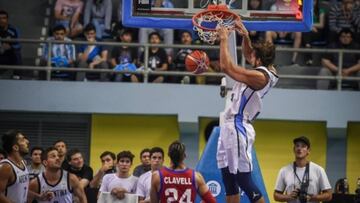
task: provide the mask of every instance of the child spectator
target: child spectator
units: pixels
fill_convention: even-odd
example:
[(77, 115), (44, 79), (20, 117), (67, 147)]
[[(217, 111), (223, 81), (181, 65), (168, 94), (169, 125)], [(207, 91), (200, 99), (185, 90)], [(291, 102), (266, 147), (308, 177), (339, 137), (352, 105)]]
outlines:
[[(185, 60), (188, 54), (192, 53), (193, 50), (189, 48), (180, 48), (182, 49), (178, 50), (174, 58), (174, 60), (173, 69), (176, 71), (186, 71), (185, 64)], [(181, 34), (181, 44), (184, 45), (191, 45), (193, 41), (192, 34), (191, 32), (187, 31), (183, 31)], [(177, 83), (181, 83), (179, 82), (185, 83), (189, 83), (190, 81), (189, 76), (172, 76), (171, 79), (172, 82)]]
[[(85, 27), (84, 32), (86, 39), (90, 44), (87, 45), (82, 45), (80, 48), (78, 56), (79, 62), (79, 67), (83, 68), (96, 69), (108, 69), (108, 65), (107, 60), (108, 51), (103, 48), (103, 46), (99, 45), (95, 45), (91, 44), (91, 43), (96, 42), (100, 40), (96, 38), (96, 29), (94, 25), (93, 24), (89, 24)], [(81, 81), (89, 79), (99, 78), (99, 74), (100, 76), (100, 80), (105, 82), (107, 73), (93, 74), (86, 74), (83, 72), (78, 72), (77, 75), (77, 80)]]
[[(137, 58), (138, 58), (137, 53), (137, 47), (119, 46), (121, 47), (118, 46), (114, 47), (111, 53), (111, 66), (116, 70), (131, 70), (135, 71), (136, 70)], [(136, 76), (131, 74), (125, 74), (127, 73), (123, 74), (116, 74), (114, 78), (112, 78), (116, 81), (134, 82), (138, 82), (138, 80)], [(130, 30), (125, 29), (120, 33), (118, 41), (125, 43), (132, 43), (132, 34)]]
[[(50, 61), (51, 59), (51, 65), (55, 67), (73, 67), (76, 59), (76, 54), (75, 47), (73, 44), (69, 44), (53, 43), (51, 47), (51, 56)], [(53, 36), (48, 38), (48, 40), (55, 40), (60, 41), (69, 42), (72, 40), (66, 37), (66, 28), (62, 25), (59, 24), (53, 28)], [(42, 65), (46, 65), (48, 60), (49, 48), (47, 43), (46, 42), (43, 48), (43, 54), (41, 58), (41, 63)], [(73, 79), (73, 74), (69, 73), (59, 72), (55, 72), (55, 73), (51, 75), (56, 78), (62, 78)], [(41, 76), (42, 78), (42, 73)]]
[[(164, 71), (168, 70), (167, 55), (164, 49), (163, 48), (155, 47), (151, 47), (149, 51), (148, 66), (151, 71)], [(149, 36), (150, 45), (151, 44), (160, 44), (162, 40), (162, 38), (158, 32), (152, 32)], [(164, 76), (160, 76), (154, 75), (156, 76), (150, 76), (149, 78), (149, 82), (157, 83), (161, 83), (164, 82)], [(144, 53), (142, 53), (140, 58), (140, 62), (144, 64)]]
[[(173, 29), (162, 29), (144, 28), (140, 28), (139, 31), (139, 43), (144, 44), (148, 43), (148, 36), (152, 33), (157, 32), (164, 39), (164, 43), (170, 45), (172, 45), (174, 41), (174, 33)], [(169, 0), (157, 0), (153, 1), (150, 1), (153, 3), (152, 7), (153, 7), (174, 8), (173, 3)], [(169, 57), (171, 57), (173, 53), (172, 54), (173, 50), (172, 48), (167, 48), (166, 51)]]

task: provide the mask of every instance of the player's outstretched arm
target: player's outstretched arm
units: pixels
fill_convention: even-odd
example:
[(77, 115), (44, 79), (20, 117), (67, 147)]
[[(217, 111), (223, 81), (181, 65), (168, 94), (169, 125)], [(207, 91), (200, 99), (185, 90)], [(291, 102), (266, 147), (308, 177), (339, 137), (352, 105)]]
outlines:
[(8, 203), (12, 203), (11, 202), (5, 195), (6, 185), (7, 187), (8, 183), (14, 181), (14, 177), (15, 178), (13, 174), (14, 174), (10, 165), (5, 163), (1, 164), (0, 165), (0, 202)]
[(80, 203), (87, 203), (87, 199), (84, 190), (81, 185), (77, 177), (73, 174), (68, 174), (69, 176), (70, 184), (73, 190), (75, 196), (79, 199)]
[(262, 89), (267, 83), (268, 78), (262, 72), (254, 70), (248, 70), (242, 67), (238, 67), (233, 61), (228, 48), (228, 36), (229, 32), (226, 28), (222, 27), (222, 28), (218, 29), (220, 40), (220, 66), (221, 70), (233, 79), (239, 82), (242, 82), (246, 84), (255, 90)]
[(245, 57), (248, 62), (251, 62), (251, 55), (253, 51), (253, 46), (252, 48), (251, 40), (249, 36), (249, 32), (248, 31), (244, 25), (241, 20), (237, 20), (239, 21), (235, 21), (235, 28), (238, 33), (242, 36), (242, 50)]
[(216, 201), (215, 199), (209, 190), (206, 184), (204, 179), (200, 173), (198, 172), (196, 172), (195, 177), (198, 188), (197, 189), (198, 193), (201, 197), (203, 201), (203, 202), (208, 203), (216, 203)]
[(158, 190), (159, 192), (160, 178), (159, 173), (160, 172), (156, 171), (152, 173), (151, 183), (150, 196), (150, 203), (159, 203)]

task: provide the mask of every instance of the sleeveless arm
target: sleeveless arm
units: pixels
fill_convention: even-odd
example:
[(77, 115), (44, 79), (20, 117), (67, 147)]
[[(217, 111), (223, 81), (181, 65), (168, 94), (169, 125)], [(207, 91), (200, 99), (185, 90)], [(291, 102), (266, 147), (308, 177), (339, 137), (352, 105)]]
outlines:
[(34, 199), (34, 198), (38, 197), (39, 193), (40, 193), (39, 188), (38, 179), (37, 177), (33, 179), (32, 179), (29, 184), (29, 188), (28, 195), (27, 199), (28, 203), (31, 203)]
[(74, 174), (69, 174), (69, 177), (70, 185), (72, 188), (75, 196), (79, 199), (81, 203), (87, 203), (87, 199), (86, 198), (85, 193), (80, 183), (77, 178)]
[(151, 180), (151, 185), (150, 198), (150, 202), (153, 203), (159, 203), (159, 199), (158, 195), (160, 183), (160, 178), (159, 173), (160, 172), (157, 171), (153, 172)]
[(0, 165), (0, 202), (9, 203), (11, 203), (11, 199), (10, 201), (5, 195), (5, 191), (8, 184), (15, 181), (14, 178), (15, 178), (13, 174), (14, 174), (12, 169), (10, 165), (5, 163), (1, 164)]
[(195, 177), (197, 186), (198, 186), (197, 190), (199, 195), (201, 196), (202, 200), (206, 203), (216, 203), (216, 201), (214, 197), (213, 197), (206, 184), (204, 179), (200, 173), (196, 172)]
[(245, 26), (243, 24), (241, 20), (237, 21), (235, 21), (235, 28), (238, 33), (242, 36), (242, 46), (243, 50), (242, 50), (245, 57), (248, 62), (251, 63), (251, 57), (253, 50), (252, 43), (251, 45), (251, 40), (249, 36), (249, 33)]
[(265, 75), (261, 72), (256, 70), (248, 70), (243, 67), (242, 67), (235, 65), (231, 57), (230, 53), (228, 49), (228, 36), (229, 32), (225, 28), (221, 28), (220, 30), (219, 28), (220, 42), (220, 66), (221, 70), (233, 79), (239, 82), (245, 83), (253, 89), (257, 90), (261, 89), (265, 87), (267, 83), (267, 79)]

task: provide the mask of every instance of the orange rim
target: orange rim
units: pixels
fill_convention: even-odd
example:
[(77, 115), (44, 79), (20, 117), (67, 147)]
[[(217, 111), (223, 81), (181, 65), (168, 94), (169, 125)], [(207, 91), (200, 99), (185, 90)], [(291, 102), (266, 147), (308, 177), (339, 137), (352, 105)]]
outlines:
[(236, 14), (230, 11), (229, 10), (226, 5), (209, 5), (207, 9), (196, 14), (195, 14), (192, 18), (193, 25), (205, 31), (216, 31), (216, 28), (210, 28), (204, 27), (196, 22), (196, 18), (197, 19), (206, 14), (210, 13), (214, 15), (220, 14), (221, 13), (225, 17), (231, 16), (235, 17), (233, 21), (240, 20), (240, 17)]

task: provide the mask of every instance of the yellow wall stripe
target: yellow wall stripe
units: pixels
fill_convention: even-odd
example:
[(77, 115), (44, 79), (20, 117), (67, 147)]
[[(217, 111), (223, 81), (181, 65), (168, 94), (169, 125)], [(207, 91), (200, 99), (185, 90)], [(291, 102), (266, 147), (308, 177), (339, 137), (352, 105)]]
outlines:
[(351, 122), (353, 123), (349, 123), (348, 127), (347, 140), (347, 152), (346, 171), (347, 177), (349, 184), (349, 191), (350, 193), (354, 193), (356, 189), (356, 183), (358, 178), (360, 178), (360, 123)]
[(163, 147), (165, 154), (165, 164), (168, 165), (169, 161), (167, 155), (167, 149), (170, 143), (179, 138), (179, 130), (177, 118), (176, 116), (162, 116), (128, 115), (119, 115), (97, 114), (93, 114), (92, 117), (91, 142), (90, 151), (90, 164), (93, 169), (95, 174), (101, 165), (99, 157), (102, 152), (108, 150), (112, 151), (116, 154), (123, 150), (130, 150), (135, 156), (133, 166), (133, 168), (140, 163), (140, 159), (139, 154), (142, 149), (147, 147), (150, 148), (156, 146)]

